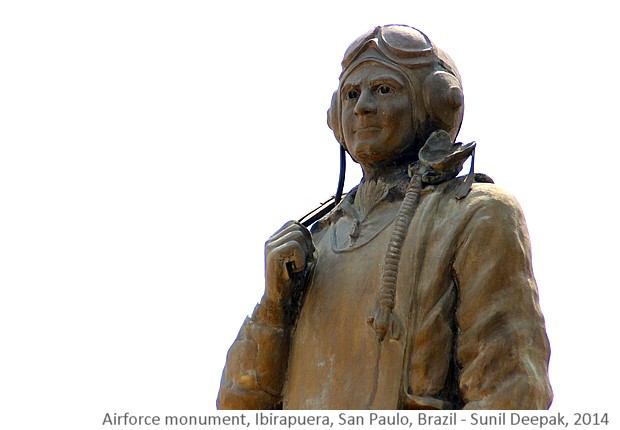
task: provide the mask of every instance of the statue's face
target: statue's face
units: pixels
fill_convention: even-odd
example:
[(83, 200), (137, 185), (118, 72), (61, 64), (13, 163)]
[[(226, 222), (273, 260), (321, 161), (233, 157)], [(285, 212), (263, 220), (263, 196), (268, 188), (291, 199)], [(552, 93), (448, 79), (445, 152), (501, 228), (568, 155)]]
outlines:
[(363, 63), (350, 73), (344, 82), (340, 93), (342, 110), (342, 128), (347, 149), (354, 159), (363, 165), (378, 165), (393, 160), (403, 153), (414, 142), (415, 128), (413, 120), (413, 109), (406, 82), (404, 77), (392, 69), (378, 63), (369, 62)]

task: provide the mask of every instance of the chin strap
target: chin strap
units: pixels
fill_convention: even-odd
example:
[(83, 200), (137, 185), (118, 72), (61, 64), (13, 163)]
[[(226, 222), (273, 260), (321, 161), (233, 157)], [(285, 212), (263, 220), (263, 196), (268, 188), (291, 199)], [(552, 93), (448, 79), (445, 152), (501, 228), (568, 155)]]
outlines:
[(341, 144), (340, 149), (340, 169), (338, 185), (336, 193), (334, 198), (336, 206), (340, 202), (342, 195), (344, 187), (345, 178), (346, 170), (346, 152), (345, 148)]
[[(421, 181), (425, 184), (436, 184), (447, 181), (456, 177), (466, 159), (471, 156), (470, 171), (455, 193), (455, 198), (459, 200), (467, 196), (474, 182), (494, 182), (485, 175), (474, 174), (475, 142), (467, 144), (453, 143), (448, 133), (443, 130), (438, 130), (431, 135), (419, 153), (419, 162), (416, 168), (421, 176)], [(341, 144), (340, 149), (340, 169), (338, 185), (336, 194), (309, 213), (300, 218), (298, 222), (306, 227), (310, 227), (315, 222), (331, 211), (342, 200), (346, 170), (346, 149)]]
[(322, 203), (315, 209), (302, 217), (298, 221), (299, 223), (308, 228), (315, 222), (331, 211), (342, 199), (345, 180), (346, 168), (346, 151), (344, 147), (340, 145), (340, 170), (337, 190), (335, 195), (331, 197), (326, 201)]

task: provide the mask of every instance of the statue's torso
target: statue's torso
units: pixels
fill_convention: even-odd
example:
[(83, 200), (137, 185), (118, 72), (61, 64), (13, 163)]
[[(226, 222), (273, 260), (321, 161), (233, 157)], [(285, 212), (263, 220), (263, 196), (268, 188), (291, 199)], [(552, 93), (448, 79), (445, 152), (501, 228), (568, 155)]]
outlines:
[[(284, 408), (291, 409), (393, 409), (397, 407), (402, 371), (405, 335), (396, 340), (388, 335), (380, 345), (372, 327), (366, 321), (373, 314), (377, 302), (381, 272), (394, 221), (400, 202), (385, 202), (364, 217), (357, 216), (354, 209), (346, 211), (319, 234), (316, 243), (318, 258), (314, 275), (303, 305), (294, 334), (289, 362), (287, 383), (284, 393)], [(412, 279), (407, 265), (403, 265), (394, 313), (403, 326), (409, 314), (411, 290), (402, 284), (412, 285), (402, 280)], [(360, 222), (359, 227), (355, 227), (357, 218)]]

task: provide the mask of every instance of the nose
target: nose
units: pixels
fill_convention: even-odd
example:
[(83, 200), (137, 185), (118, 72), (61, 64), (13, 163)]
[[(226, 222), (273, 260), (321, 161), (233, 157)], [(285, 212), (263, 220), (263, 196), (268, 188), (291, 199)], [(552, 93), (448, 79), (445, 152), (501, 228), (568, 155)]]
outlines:
[(376, 113), (377, 109), (376, 100), (371, 91), (365, 91), (363, 90), (360, 95), (355, 106), (354, 113), (356, 116), (365, 115)]

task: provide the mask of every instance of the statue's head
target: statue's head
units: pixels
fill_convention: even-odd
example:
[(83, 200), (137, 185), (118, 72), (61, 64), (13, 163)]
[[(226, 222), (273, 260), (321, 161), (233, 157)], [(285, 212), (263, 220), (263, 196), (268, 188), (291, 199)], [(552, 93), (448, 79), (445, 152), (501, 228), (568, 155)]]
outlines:
[[(341, 144), (356, 159), (356, 148), (363, 144), (363, 137), (372, 137), (374, 122), (369, 120), (368, 130), (358, 134), (352, 132), (347, 124), (354, 119), (360, 128), (360, 116), (377, 108), (381, 110), (382, 100), (386, 103), (379, 115), (388, 129), (382, 141), (403, 147), (397, 149), (412, 161), (431, 133), (438, 130), (445, 130), (455, 141), (463, 118), (463, 94), (460, 76), (452, 60), (417, 29), (403, 25), (388, 25), (374, 28), (361, 36), (350, 45), (344, 56), (338, 90), (334, 93), (328, 115), (328, 124)], [(378, 94), (376, 100), (364, 99), (363, 89), (372, 89), (368, 94)], [(363, 162), (360, 158), (364, 152), (357, 151), (357, 161)], [(390, 100), (383, 99), (391, 91)]]

